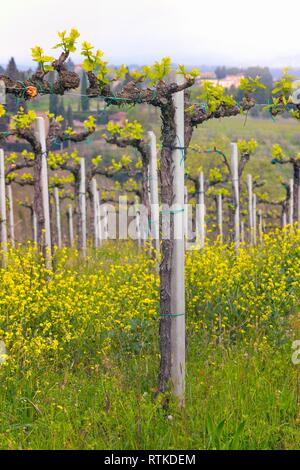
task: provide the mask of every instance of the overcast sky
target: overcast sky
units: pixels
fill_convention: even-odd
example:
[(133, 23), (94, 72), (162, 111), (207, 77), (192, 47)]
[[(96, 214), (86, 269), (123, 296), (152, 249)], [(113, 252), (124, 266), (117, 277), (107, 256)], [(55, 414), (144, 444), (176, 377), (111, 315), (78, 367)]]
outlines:
[[(46, 52), (53, 54), (50, 47), (55, 44), (57, 31), (76, 26), (81, 34), (81, 40), (87, 40), (104, 51), (109, 61), (113, 63), (148, 63), (169, 54), (174, 62), (199, 65), (204, 64), (291, 66), (300, 66), (300, 44), (297, 23), (300, 16), (300, 0), (288, 0), (278, 2), (274, 0), (182, 0), (53, 0), (9, 0), (1, 3), (0, 20), (0, 63), (6, 64), (11, 55), (15, 57), (18, 64), (30, 64), (30, 47), (38, 44), (45, 48)], [(75, 62), (80, 62), (80, 57), (75, 54), (74, 58)]]

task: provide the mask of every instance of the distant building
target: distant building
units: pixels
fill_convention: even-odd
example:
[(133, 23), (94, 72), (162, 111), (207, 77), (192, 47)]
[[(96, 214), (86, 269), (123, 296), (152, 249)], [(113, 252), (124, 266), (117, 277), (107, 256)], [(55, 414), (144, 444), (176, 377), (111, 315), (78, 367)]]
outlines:
[(200, 72), (200, 75), (196, 78), (195, 83), (196, 85), (201, 87), (203, 85), (203, 81), (210, 81), (218, 83), (217, 82), (217, 77), (215, 73), (216, 72)]
[(127, 117), (126, 112), (120, 111), (115, 113), (114, 113), (109, 116), (109, 120), (115, 123), (117, 123), (123, 126), (125, 125), (125, 122)]
[(244, 76), (243, 74), (239, 74), (235, 75), (227, 75), (225, 78), (218, 80), (218, 84), (222, 86), (224, 89), (228, 89), (232, 87), (234, 88), (238, 88), (240, 85), (241, 79), (245, 77)]
[(196, 79), (196, 85), (198, 86), (202, 86), (204, 81), (207, 81), (212, 83), (216, 85), (220, 85), (225, 89), (230, 89), (231, 87), (238, 88), (240, 84), (241, 80), (245, 76), (242, 74), (232, 75), (228, 75), (224, 78), (218, 80), (215, 73), (213, 72), (206, 72), (202, 74)]
[(77, 75), (81, 75), (83, 70), (82, 64), (77, 64), (75, 65), (74, 66), (74, 71)]

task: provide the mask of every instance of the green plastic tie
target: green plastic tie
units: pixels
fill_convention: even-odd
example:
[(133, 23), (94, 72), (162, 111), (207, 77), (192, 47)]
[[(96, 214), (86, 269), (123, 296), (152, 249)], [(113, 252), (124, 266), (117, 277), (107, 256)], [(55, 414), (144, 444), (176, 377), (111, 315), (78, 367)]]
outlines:
[(185, 316), (185, 313), (181, 313), (175, 314), (170, 313), (168, 314), (160, 314), (160, 317), (174, 317)]
[(184, 208), (180, 209), (170, 210), (165, 210), (159, 211), (163, 214), (174, 214), (182, 212), (186, 211), (185, 210)]

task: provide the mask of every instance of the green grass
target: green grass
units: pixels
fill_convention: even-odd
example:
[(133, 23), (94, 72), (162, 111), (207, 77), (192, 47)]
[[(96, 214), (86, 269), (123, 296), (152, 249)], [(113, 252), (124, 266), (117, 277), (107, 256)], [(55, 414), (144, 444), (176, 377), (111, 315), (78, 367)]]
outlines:
[(54, 372), (51, 368), (35, 372), (27, 379), (20, 373), (11, 377), (4, 386), (2, 378), (0, 403), (1, 411), (0, 439), (2, 448), (49, 449), (228, 449), (294, 449), (300, 447), (299, 412), (297, 397), (298, 369), (291, 363), (289, 347), (260, 351), (241, 346), (224, 349), (220, 346), (213, 350), (204, 351), (194, 339), (189, 346), (186, 403), (184, 410), (179, 410), (174, 402), (167, 411), (161, 406), (161, 399), (155, 397), (156, 376), (158, 364), (157, 357), (153, 351), (134, 358), (126, 357), (108, 361), (92, 371), (88, 366), (79, 370), (68, 368)]

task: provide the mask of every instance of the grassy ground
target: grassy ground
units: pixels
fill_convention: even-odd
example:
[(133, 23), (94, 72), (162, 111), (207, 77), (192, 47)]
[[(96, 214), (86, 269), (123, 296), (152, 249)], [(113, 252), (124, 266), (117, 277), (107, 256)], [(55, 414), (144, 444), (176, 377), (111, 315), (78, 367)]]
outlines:
[(131, 244), (109, 244), (83, 264), (75, 252), (64, 251), (56, 254), (56, 271), (50, 273), (50, 281), (44, 279), (49, 274), (40, 264), (33, 248), (10, 252), (8, 270), (0, 270), (0, 333), (8, 349), (7, 361), (0, 366), (0, 447), (4, 449), (292, 449), (300, 448), (299, 367), (291, 363), (292, 340), (297, 339), (300, 331), (297, 309), (299, 294), (300, 262), (300, 233), (290, 236), (282, 234), (266, 237), (265, 245), (254, 250), (243, 249), (237, 259), (229, 247), (207, 247), (204, 255), (198, 252), (187, 254), (186, 279), (188, 335), (186, 405), (181, 411), (173, 400), (165, 407), (166, 396), (156, 396), (159, 360), (158, 339), (158, 285), (153, 264)]
[(167, 411), (162, 408), (160, 401), (154, 394), (158, 361), (149, 353), (117, 361), (110, 360), (91, 371), (88, 367), (77, 371), (67, 367), (60, 371), (53, 371), (50, 367), (25, 379), (22, 374), (16, 375), (1, 389), (1, 448), (68, 449), (245, 449), (298, 449), (300, 444), (298, 391), (298, 370), (291, 363), (289, 348), (271, 349), (263, 352), (242, 346), (226, 349), (219, 346), (214, 351), (201, 349), (201, 345), (195, 341), (189, 346), (186, 406), (181, 412), (173, 403)]

